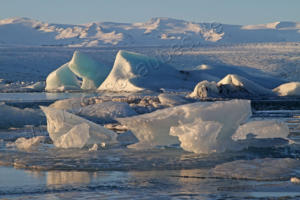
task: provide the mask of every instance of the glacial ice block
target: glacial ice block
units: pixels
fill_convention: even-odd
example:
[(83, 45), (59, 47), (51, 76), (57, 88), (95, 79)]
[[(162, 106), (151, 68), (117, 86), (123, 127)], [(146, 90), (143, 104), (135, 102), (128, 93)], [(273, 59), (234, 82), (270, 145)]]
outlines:
[(162, 88), (169, 89), (192, 89), (196, 82), (190, 80), (191, 74), (187, 72), (181, 72), (177, 70), (171, 66), (163, 63), (156, 59), (140, 54), (122, 50), (117, 53), (114, 65), (110, 73), (103, 83), (100, 85), (99, 90), (120, 91), (127, 91), (131, 92), (145, 90), (145, 89), (152, 90), (158, 90)]
[(64, 148), (72, 146), (73, 147), (80, 147), (88, 145), (105, 143), (105, 144), (109, 145), (117, 143), (117, 135), (116, 133), (101, 126), (92, 122), (70, 113), (64, 110), (59, 110), (54, 108), (46, 107), (41, 106), (41, 108), (45, 114), (47, 118), (47, 128), (49, 135), (53, 142), (56, 147), (60, 147)]
[(259, 138), (281, 138), (285, 139), (288, 137), (289, 133), (289, 129), (287, 125), (283, 122), (278, 121), (274, 120), (263, 120), (261, 121), (251, 121), (247, 123), (246, 123), (239, 127), (232, 137), (233, 140), (245, 140), (250, 137), (248, 136), (251, 135), (252, 137)]
[(280, 96), (300, 96), (300, 82), (288, 82), (290, 83), (286, 83), (281, 85), (274, 89), (272, 90)]
[(46, 80), (46, 86), (45, 90), (48, 91), (57, 91), (74, 90), (78, 90), (80, 89), (80, 85), (78, 80), (77, 78), (69, 68), (69, 63), (66, 63), (54, 71), (49, 74)]
[(38, 125), (45, 124), (45, 118), (43, 114), (40, 110), (37, 110), (29, 108), (25, 108), (23, 109), (7, 105), (5, 103), (1, 102), (0, 103), (0, 128), (18, 127), (22, 127), (26, 125)]
[[(231, 145), (232, 141), (231, 137), (241, 123), (247, 119), (251, 114), (250, 100), (232, 100), (230, 101), (208, 102), (200, 102), (162, 109), (151, 113), (125, 118), (118, 118), (119, 122), (124, 125), (133, 132), (139, 141), (139, 143), (130, 146), (134, 148), (151, 148), (157, 146), (166, 146), (174, 144), (179, 144), (178, 138), (172, 135), (181, 135), (185, 125), (190, 128), (194, 127), (196, 132), (199, 127), (195, 124), (191, 124), (196, 120), (201, 120), (204, 124), (201, 126), (205, 128), (206, 124), (212, 122), (214, 128), (209, 130), (218, 130), (216, 123), (220, 124), (223, 127), (217, 132), (216, 141), (217, 151), (223, 151), (227, 149), (227, 147)], [(169, 133), (171, 127), (174, 127), (171, 136)], [(182, 146), (186, 146), (184, 143)]]
[(116, 122), (115, 119), (119, 117), (127, 117), (132, 116), (137, 114), (127, 103), (123, 102), (119, 102), (107, 101), (109, 102), (98, 103), (86, 106), (81, 108), (77, 114), (78, 115), (90, 120), (99, 124)]
[(85, 54), (78, 51), (75, 51), (73, 55), (72, 59), (69, 63), (69, 67), (71, 71), (83, 80), (81, 87), (83, 89), (97, 89), (100, 85), (105, 79), (109, 73), (111, 69), (103, 64), (96, 61), (89, 57)]

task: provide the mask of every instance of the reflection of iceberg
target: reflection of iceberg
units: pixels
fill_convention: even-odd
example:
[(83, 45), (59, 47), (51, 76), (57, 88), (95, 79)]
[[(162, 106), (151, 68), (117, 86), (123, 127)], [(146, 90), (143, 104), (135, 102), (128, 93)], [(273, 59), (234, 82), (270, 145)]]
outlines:
[(77, 147), (81, 148), (82, 147), (88, 145), (105, 143), (107, 145), (111, 145), (117, 143), (116, 137), (117, 137), (116, 133), (105, 128), (104, 127), (87, 120), (63, 110), (59, 110), (54, 108), (46, 107), (40, 107), (44, 112), (47, 118), (47, 129), (49, 133), (51, 139), (52, 139), (55, 146), (64, 148)]
[[(232, 142), (231, 137), (240, 124), (242, 122), (250, 116), (251, 112), (250, 102), (245, 100), (230, 100), (232, 101), (208, 102), (202, 102), (173, 107), (156, 111), (152, 113), (126, 118), (119, 118), (118, 121), (129, 128), (138, 139), (139, 143), (130, 146), (132, 147), (139, 148), (148, 148), (163, 145), (179, 144), (178, 139), (174, 135), (181, 137), (181, 142), (192, 142), (192, 139), (184, 140), (182, 136), (186, 134), (190, 134), (196, 137), (209, 137), (209, 133), (214, 135), (211, 139), (212, 144), (205, 144), (213, 148), (209, 149), (209, 151), (224, 151)], [(195, 142), (194, 148), (187, 149), (190, 151), (200, 152), (195, 148), (200, 148), (201, 142), (205, 142), (200, 139)], [(204, 135), (199, 128), (203, 128), (207, 131)], [(181, 143), (183, 148), (189, 145)], [(197, 122), (202, 122), (202, 126), (198, 125)], [(171, 136), (169, 133), (171, 128), (172, 129)], [(216, 136), (216, 140), (212, 138)], [(200, 145), (196, 143), (200, 141)]]
[(51, 171), (47, 172), (47, 185), (50, 186), (59, 187), (59, 186), (63, 187), (65, 185), (84, 184), (86, 184), (90, 183), (91, 177), (90, 179), (90, 174), (87, 172), (69, 171)]
[(180, 72), (171, 66), (163, 63), (153, 58), (140, 54), (121, 50), (117, 54), (114, 65), (110, 73), (103, 83), (100, 85), (99, 90), (122, 91), (138, 91), (146, 89), (151, 90), (158, 90), (162, 88), (175, 89), (183, 88), (188, 89), (192, 88), (195, 84), (195, 82), (190, 80), (191, 73)]
[(84, 89), (95, 89), (99, 87), (102, 82), (103, 82), (110, 71), (111, 69), (107, 67), (102, 64), (97, 62), (91, 58), (84, 54), (79, 52), (80, 51), (75, 51), (73, 55), (72, 59), (69, 63), (69, 67), (71, 71), (83, 80), (81, 88)]
[(69, 68), (69, 63), (66, 63), (54, 71), (49, 74), (46, 80), (46, 86), (45, 90), (48, 91), (59, 91), (72, 90), (76, 90), (80, 89), (80, 85), (78, 80), (71, 70)]
[(264, 158), (266, 159), (243, 160), (239, 160), (218, 165), (212, 170), (213, 175), (218, 177), (229, 178), (241, 179), (262, 180), (289, 180), (293, 176), (299, 176), (300, 162), (299, 160), (288, 158), (274, 159), (276, 158)]

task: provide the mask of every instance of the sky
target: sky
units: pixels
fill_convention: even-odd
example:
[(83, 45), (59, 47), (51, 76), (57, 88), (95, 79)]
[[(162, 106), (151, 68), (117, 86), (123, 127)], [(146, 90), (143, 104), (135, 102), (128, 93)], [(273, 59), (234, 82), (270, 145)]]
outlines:
[(0, 0), (0, 19), (15, 17), (26, 17), (52, 23), (77, 24), (82, 24), (92, 22), (101, 22), (105, 21), (122, 22), (144, 22), (154, 17), (168, 17), (197, 22), (217, 22), (229, 24), (259, 24), (280, 21), (300, 21), (300, 0)]

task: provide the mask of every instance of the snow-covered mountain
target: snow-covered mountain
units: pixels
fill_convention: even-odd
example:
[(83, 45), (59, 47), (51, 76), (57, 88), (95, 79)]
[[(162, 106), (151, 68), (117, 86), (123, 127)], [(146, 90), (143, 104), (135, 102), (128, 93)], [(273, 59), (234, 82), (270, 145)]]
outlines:
[(52, 24), (26, 18), (9, 18), (0, 20), (0, 45), (16, 45), (51, 46), (88, 47), (111, 46), (164, 46), (181, 45), (183, 46), (194, 45), (238, 43), (267, 42), (293, 42), (300, 41), (300, 22), (276, 22), (267, 24), (242, 26), (240, 25), (231, 25), (215, 23), (199, 23), (191, 22), (169, 18), (155, 18), (143, 23), (125, 23), (103, 22), (92, 23), (80, 25)]

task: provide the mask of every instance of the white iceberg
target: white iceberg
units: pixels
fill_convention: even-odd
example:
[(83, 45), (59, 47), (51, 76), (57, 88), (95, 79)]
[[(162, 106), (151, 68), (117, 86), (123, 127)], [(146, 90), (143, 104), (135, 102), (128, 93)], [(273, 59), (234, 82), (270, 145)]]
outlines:
[[(151, 113), (125, 118), (118, 118), (118, 121), (132, 131), (139, 141), (139, 143), (130, 146), (134, 148), (151, 148), (157, 146), (166, 146), (174, 144), (179, 144), (178, 138), (173, 135), (179, 136), (185, 134), (184, 132), (185, 126), (189, 127), (192, 123), (198, 120), (203, 121), (202, 127), (206, 127), (206, 123), (212, 123), (212, 127), (207, 127), (207, 131), (218, 131), (217, 140), (217, 145), (213, 144), (211, 145), (218, 146), (217, 151), (224, 151), (232, 142), (231, 137), (241, 123), (251, 115), (251, 111), (250, 102), (246, 100), (232, 100), (230, 101), (208, 102), (200, 102), (173, 107), (160, 110)], [(192, 124), (195, 128), (195, 132), (201, 136), (200, 131), (196, 132), (199, 127), (195, 124)], [(220, 124), (222, 127), (220, 131), (216, 128), (216, 122)], [(169, 135), (171, 126), (172, 128), (172, 135)], [(187, 144), (181, 144), (183, 148)], [(191, 151), (195, 150), (189, 149)]]
[(300, 82), (288, 82), (290, 83), (286, 83), (281, 85), (274, 89), (272, 90), (280, 96), (300, 96)]
[(97, 123), (103, 124), (104, 123), (111, 123), (116, 122), (115, 119), (119, 117), (129, 117), (137, 114), (127, 103), (123, 102), (119, 102), (107, 101), (109, 102), (98, 103), (79, 108), (81, 109), (75, 114)]
[(171, 66), (163, 63), (155, 59), (141, 54), (120, 50), (117, 55), (115, 61), (114, 65), (110, 73), (103, 83), (100, 85), (99, 90), (122, 91), (127, 91), (132, 92), (139, 91), (147, 89), (152, 90), (160, 90), (161, 88), (172, 89), (189, 89), (193, 87), (196, 83), (195, 81), (190, 81), (191, 73), (187, 72), (181, 72), (177, 70)]
[(56, 91), (75, 90), (79, 90), (80, 88), (80, 84), (77, 78), (69, 68), (69, 63), (66, 63), (54, 71), (49, 74), (46, 80), (46, 86), (45, 90), (48, 91)]
[(239, 140), (246, 140), (250, 136), (258, 139), (261, 138), (280, 138), (287, 139), (287, 138), (289, 134), (289, 129), (287, 125), (283, 122), (282, 121), (270, 120), (264, 120), (260, 121), (251, 121), (240, 126), (234, 134), (233, 136), (232, 134), (232, 139), (236, 141)]
[(81, 88), (84, 89), (97, 89), (100, 85), (105, 79), (109, 73), (111, 69), (111, 68), (107, 67), (103, 64), (97, 62), (83, 53), (79, 52), (80, 51), (75, 51), (73, 55), (72, 59), (69, 63), (69, 67), (72, 72), (83, 80), (82, 83)]
[(273, 158), (263, 158), (265, 159), (243, 160), (239, 160), (218, 165), (212, 170), (212, 175), (218, 177), (226, 178), (243, 179), (258, 180), (262, 181), (281, 180), (288, 180), (295, 175), (299, 177), (300, 162), (299, 160), (288, 158), (279, 158), (281, 159)]
[(233, 74), (228, 74), (228, 75), (218, 82), (219, 83), (213, 82), (203, 81), (197, 84), (193, 92), (189, 95), (190, 97), (203, 98), (242, 98), (257, 97), (270, 96), (274, 96), (274, 93), (269, 89), (263, 87), (250, 80), (247, 79), (241, 76)]
[(46, 107), (41, 106), (41, 108), (45, 114), (47, 118), (47, 128), (49, 135), (53, 142), (56, 147), (68, 148), (73, 147), (81, 148), (81, 147), (89, 145), (106, 143), (104, 144), (110, 145), (118, 143), (116, 138), (118, 137), (116, 133), (101, 126), (92, 122), (70, 113), (64, 110), (59, 110), (54, 108)]
[(0, 103), (0, 128), (21, 127), (25, 126), (26, 125), (33, 125), (37, 126), (38, 125), (45, 124), (45, 118), (43, 114), (40, 110), (37, 110), (29, 108), (25, 108), (23, 109), (7, 105), (5, 103), (1, 102)]

